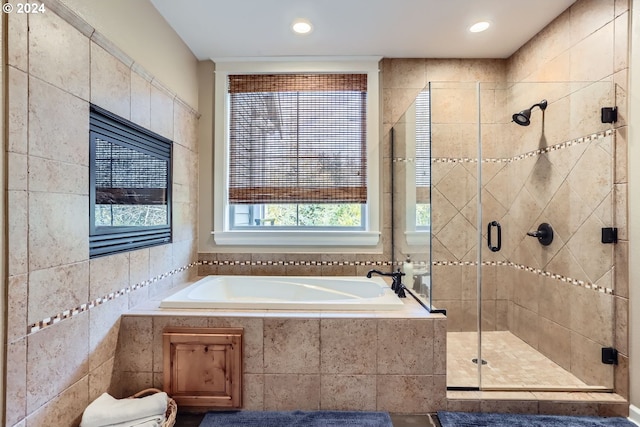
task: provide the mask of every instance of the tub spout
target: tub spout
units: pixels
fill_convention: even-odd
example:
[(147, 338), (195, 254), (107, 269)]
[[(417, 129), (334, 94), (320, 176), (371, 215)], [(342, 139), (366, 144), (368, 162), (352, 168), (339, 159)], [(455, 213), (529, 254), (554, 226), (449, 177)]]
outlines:
[(401, 299), (406, 297), (404, 290), (405, 286), (402, 284), (401, 277), (405, 275), (399, 268), (397, 272), (384, 273), (378, 270), (371, 270), (367, 273), (366, 278), (371, 278), (373, 274), (377, 274), (381, 276), (392, 277), (392, 284), (391, 288)]
[(381, 276), (391, 276), (395, 273), (386, 273), (373, 269), (375, 270), (370, 270), (366, 275), (367, 278), (371, 278), (373, 274), (377, 274)]

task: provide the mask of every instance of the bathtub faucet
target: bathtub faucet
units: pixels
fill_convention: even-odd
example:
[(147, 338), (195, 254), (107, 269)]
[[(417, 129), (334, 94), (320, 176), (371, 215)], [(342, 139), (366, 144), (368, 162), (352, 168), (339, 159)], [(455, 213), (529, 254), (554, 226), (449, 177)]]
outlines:
[(405, 286), (402, 284), (401, 277), (405, 275), (399, 268), (397, 272), (384, 273), (378, 270), (371, 270), (367, 273), (366, 278), (371, 278), (374, 273), (381, 276), (392, 277), (392, 284), (391, 288), (401, 299), (406, 297), (405, 291), (404, 293)]

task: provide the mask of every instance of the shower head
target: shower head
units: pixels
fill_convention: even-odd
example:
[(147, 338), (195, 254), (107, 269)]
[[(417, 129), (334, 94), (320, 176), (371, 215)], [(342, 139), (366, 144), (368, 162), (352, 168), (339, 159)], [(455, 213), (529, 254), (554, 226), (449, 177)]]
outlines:
[(547, 100), (543, 100), (539, 103), (535, 104), (528, 109), (520, 111), (519, 113), (513, 114), (512, 119), (516, 124), (523, 126), (527, 126), (530, 124), (531, 110), (536, 107), (539, 107), (543, 112), (547, 107)]
[(531, 108), (526, 110), (520, 111), (519, 113), (513, 114), (512, 118), (515, 123), (522, 126), (528, 126), (530, 123)]

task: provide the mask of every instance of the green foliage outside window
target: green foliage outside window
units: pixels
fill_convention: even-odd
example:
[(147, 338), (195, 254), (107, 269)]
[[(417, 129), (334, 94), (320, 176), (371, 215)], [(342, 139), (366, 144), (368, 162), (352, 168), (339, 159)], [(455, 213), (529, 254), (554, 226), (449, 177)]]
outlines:
[(168, 210), (166, 205), (95, 205), (95, 223), (97, 227), (106, 226), (125, 226), (129, 227), (142, 226), (152, 226), (165, 225), (168, 223), (167, 216)]
[(265, 219), (273, 219), (273, 225), (278, 226), (303, 226), (350, 227), (357, 227), (361, 226), (361, 220), (362, 210), (360, 204), (270, 204), (265, 206)]
[(416, 227), (421, 228), (430, 227), (430, 204), (422, 204), (418, 203), (416, 206)]

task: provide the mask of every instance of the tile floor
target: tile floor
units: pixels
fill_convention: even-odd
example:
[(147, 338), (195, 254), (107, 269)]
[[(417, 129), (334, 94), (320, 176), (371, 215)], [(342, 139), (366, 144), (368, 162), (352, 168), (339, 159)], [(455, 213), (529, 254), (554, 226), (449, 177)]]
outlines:
[[(508, 331), (492, 331), (482, 333), (482, 359), (488, 362), (482, 366), (482, 388), (497, 389), (562, 390), (599, 390), (603, 388), (589, 386)], [(478, 387), (478, 366), (471, 360), (477, 357), (477, 334), (473, 332), (447, 332), (447, 387)]]

